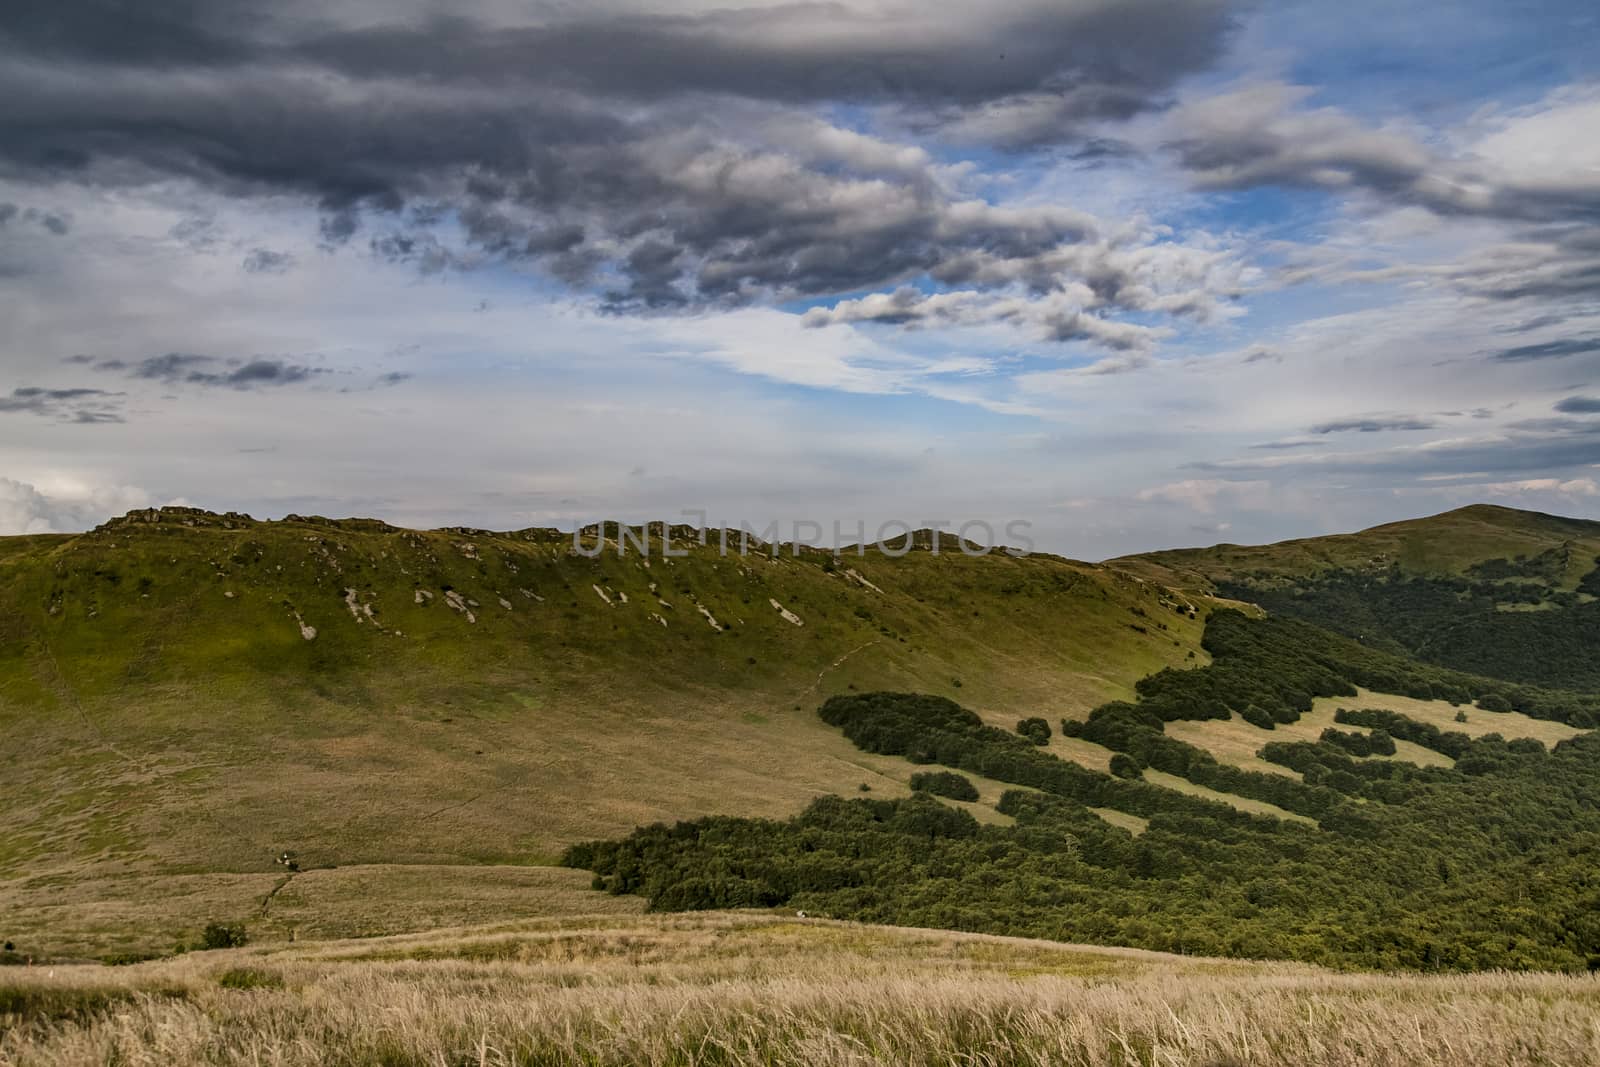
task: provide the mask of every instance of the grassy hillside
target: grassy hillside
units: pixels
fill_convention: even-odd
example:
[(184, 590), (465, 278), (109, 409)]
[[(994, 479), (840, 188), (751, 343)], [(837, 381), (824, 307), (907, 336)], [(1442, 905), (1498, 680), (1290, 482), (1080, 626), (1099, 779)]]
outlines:
[[(1405, 603), (1438, 608), (1440, 582), (1526, 592), (1552, 606), (1524, 613), (1581, 646), (1572, 611), (1590, 603), (1585, 573), (1570, 590), (1565, 560), (1587, 550), (1566, 519), (1457, 513), (1480, 537), (1470, 552), (1511, 550), (1480, 531), (1498, 523), (1539, 551), (1481, 558), (1453, 549), (1459, 573), (1331, 570), (1202, 579), (1139, 559), (1113, 567), (1040, 556), (964, 556), (952, 541), (917, 537), (908, 553), (719, 552), (717, 533), (652, 527), (653, 551), (617, 553), (617, 527), (589, 533), (594, 559), (557, 531), (400, 530), (372, 521), (291, 517), (279, 523), (169, 508), (136, 513), (83, 535), (0, 539), (0, 737), (10, 762), (0, 788), (9, 823), (0, 841), (0, 935), (44, 959), (160, 954), (214, 920), (244, 923), (254, 939), (392, 935), (462, 921), (536, 918), (572, 891), (629, 914), (639, 898), (590, 894), (587, 874), (549, 868), (575, 845), (684, 819), (693, 830), (643, 832), (636, 868), (591, 851), (579, 857), (610, 889), (672, 907), (815, 900), (839, 915), (1207, 952), (1288, 956), (1359, 966), (1582, 967), (1600, 956), (1583, 884), (1572, 882), (1537, 915), (1505, 921), (1505, 886), (1525, 884), (1530, 866), (1587, 864), (1592, 745), (1571, 740), (1595, 724), (1600, 697), (1418, 662), (1404, 642)], [(889, 732), (829, 716), (830, 699), (913, 692), (940, 722), (898, 719)], [(844, 867), (772, 853), (809, 854), (838, 811), (890, 826), (891, 836), (861, 854), (852, 828), (840, 838)], [(1397, 628), (1376, 640), (1349, 640), (1283, 619), (1307, 611), (1337, 631), (1348, 621), (1327, 608), (1372, 599)], [(967, 778), (965, 799), (908, 799), (913, 774), (942, 768)], [(1163, 586), (1155, 574), (1270, 604), (1266, 620), (1222, 609), (1228, 600)], [(729, 860), (672, 834), (717, 835), (729, 829), (754, 850)], [(1548, 640), (1523, 662), (1537, 673), (1584, 662)], [(1521, 826), (1473, 822), (1488, 795)], [(1050, 728), (1036, 747), (1014, 733), (1024, 716)], [(1416, 934), (1419, 917), (1442, 908), (1450, 917)], [(849, 865), (905, 854), (893, 870)]]
[(865, 1063), (1197, 1067), (1453, 1067), (1489, 1063), (1511, 1066), (1592, 1063), (1600, 1052), (1600, 983), (1591, 977), (1489, 975), (1441, 978), (1338, 975), (1301, 965), (1237, 962), (746, 913), (597, 918), (505, 924), (381, 940), (225, 950), (126, 968), (66, 967), (0, 971), (0, 1061), (20, 1067), (74, 1063), (255, 1065), (345, 1064), (349, 1067), (544, 1064), (845, 1067)]
[[(164, 877), (223, 872), (274, 880), (286, 872), (273, 861), (287, 849), (304, 870), (335, 865), (551, 862), (571, 842), (662, 820), (718, 813), (787, 816), (824, 793), (907, 794), (908, 763), (861, 753), (815, 717), (822, 698), (852, 689), (905, 688), (956, 695), (1007, 727), (1021, 715), (1078, 716), (1160, 667), (1206, 662), (1191, 602), (1112, 569), (1043, 556), (966, 558), (947, 541), (937, 556), (926, 542), (906, 555), (722, 554), (685, 528), (672, 531), (675, 559), (614, 551), (590, 560), (557, 531), (404, 531), (373, 522), (306, 518), (273, 523), (169, 508), (135, 514), (83, 535), (0, 539), (0, 736), (9, 766), (0, 783), (8, 830), (0, 839), (0, 901), (16, 914), (84, 882), (136, 912)], [(204, 916), (197, 901), (159, 936), (141, 928), (126, 949), (165, 943)], [(227, 914), (248, 914), (253, 887)]]
[(1155, 552), (1112, 560), (1108, 563), (1178, 587), (1207, 588), (1216, 581), (1266, 576), (1306, 578), (1332, 569), (1384, 573), (1396, 568), (1411, 574), (1463, 575), (1483, 561), (1529, 559), (1551, 552), (1553, 565), (1542, 579), (1554, 588), (1575, 589), (1583, 576), (1595, 570), (1600, 551), (1600, 522), (1579, 520), (1491, 505), (1473, 505), (1426, 518), (1385, 524), (1352, 534), (1336, 534), (1256, 546), (1221, 544), (1209, 547)]
[(1600, 546), (1600, 524), (1490, 506), (1473, 506), (1433, 517), (1377, 527), (1360, 533), (1249, 547), (1227, 545), (1125, 558), (1114, 563), (1152, 578), (1255, 604), (1268, 611), (1317, 623), (1376, 646), (1443, 666), (1517, 682), (1600, 692)]

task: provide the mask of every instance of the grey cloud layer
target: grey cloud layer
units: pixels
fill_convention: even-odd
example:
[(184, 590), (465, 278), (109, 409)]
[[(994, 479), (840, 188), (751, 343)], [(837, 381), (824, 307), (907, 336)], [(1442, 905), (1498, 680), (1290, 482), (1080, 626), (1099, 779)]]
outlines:
[[(915, 104), (984, 104), (1053, 94), (1067, 99), (1090, 88), (1148, 99), (1170, 87), (1177, 77), (1215, 61), (1240, 4), (1224, 0), (1026, 0), (980, 5), (920, 5), (879, 1), (681, 4), (670, 14), (602, 2), (579, 4), (534, 0), (508, 19), (505, 7), (486, 3), (402, 5), (294, 0), (268, 8), (235, 0), (172, 0), (149, 4), (15, 0), (3, 37), (16, 52), (95, 65), (207, 70), (282, 65), (311, 65), (355, 78), (516, 87), (534, 84), (594, 94), (649, 99), (695, 91), (783, 101), (903, 101)], [(1104, 108), (1123, 113), (1126, 101)]]
[[(1228, 296), (1205, 287), (1155, 295), (1088, 217), (1054, 208), (1001, 209), (969, 195), (922, 150), (830, 125), (811, 111), (835, 103), (879, 109), (903, 126), (1004, 148), (1087, 139), (1087, 124), (1160, 106), (1176, 80), (1215, 61), (1232, 25), (1232, 0), (1022, 0), (1004, 5), (911, 7), (877, 2), (684, 6), (677, 15), (645, 14), (622, 5), (535, 4), (511, 23), (492, 6), (386, 17), (377, 5), (288, 3), (264, 17), (257, 5), (188, 2), (68, 5), (23, 0), (0, 33), (0, 172), (15, 179), (134, 183), (178, 176), (233, 195), (289, 193), (316, 199), (325, 209), (324, 238), (341, 243), (370, 221), (374, 252), (434, 269), (463, 263), (463, 253), (439, 236), (439, 221), (460, 221), (473, 254), (537, 264), (559, 280), (596, 291), (613, 312), (727, 306), (891, 288), (916, 279), (1029, 300), (1055, 293), (1056, 305), (1035, 314), (1004, 306), (985, 318), (971, 297), (961, 321), (1025, 321), (1043, 338), (1129, 346), (1129, 333), (1096, 323), (1121, 309), (1188, 313)], [(246, 270), (267, 274), (290, 266), (263, 248), (245, 259)]]
[(20, 387), (13, 390), (9, 396), (0, 395), (0, 413), (23, 413), (56, 418), (63, 421), (85, 424), (120, 422), (124, 421), (117, 408), (122, 394), (91, 388), (66, 388)]
[(1515, 362), (1520, 361), (1562, 358), (1595, 353), (1600, 353), (1600, 338), (1571, 338), (1503, 349), (1495, 353), (1494, 358), (1498, 360)]
[[(1308, 107), (1309, 88), (1267, 82), (1191, 102), (1169, 115), (1170, 146), (1197, 185), (1212, 189), (1245, 189), (1263, 186), (1303, 187), (1341, 195), (1362, 194), (1383, 207), (1420, 208), (1442, 219), (1495, 221), (1511, 227), (1510, 237), (1444, 267), (1347, 270), (1324, 276), (1327, 280), (1399, 280), (1407, 274), (1443, 279), (1469, 295), (1504, 301), (1589, 301), (1600, 286), (1600, 168), (1584, 164), (1583, 148), (1600, 118), (1600, 100), (1593, 93), (1557, 92), (1547, 102), (1535, 147), (1524, 142), (1494, 147), (1495, 131), (1450, 152), (1407, 130), (1369, 125), (1333, 107)], [(1516, 126), (1515, 116), (1499, 129)]]
[[(258, 357), (247, 361), (237, 360), (224, 361), (211, 356), (183, 353), (168, 353), (160, 356), (149, 357), (132, 364), (116, 359), (98, 361), (93, 364), (94, 370), (126, 373), (127, 377), (173, 385), (219, 386), (243, 391), (257, 388), (289, 385), (308, 381), (327, 371), (278, 359)], [(73, 357), (69, 362), (87, 362), (83, 357)]]
[(1229, 460), (1189, 464), (1191, 469), (1225, 473), (1249, 472), (1258, 477), (1274, 474), (1286, 477), (1312, 474), (1375, 475), (1389, 480), (1488, 472), (1499, 474), (1548, 474), (1561, 471), (1580, 472), (1600, 465), (1600, 421), (1567, 420), (1534, 421), (1498, 434), (1444, 440), (1421, 445), (1356, 452), (1293, 454), (1263, 459)]
[(1600, 221), (1600, 177), (1592, 174), (1536, 180), (1507, 173), (1482, 160), (1444, 156), (1404, 133), (1364, 125), (1334, 108), (1298, 108), (1309, 90), (1270, 82), (1194, 103), (1176, 113), (1173, 124), (1184, 134), (1173, 142), (1182, 162), (1202, 184), (1216, 188), (1243, 188), (1260, 185), (1293, 185), (1338, 190), (1357, 188), (1447, 215), (1486, 216), (1534, 223)]
[(1427, 419), (1408, 416), (1373, 416), (1331, 421), (1311, 427), (1311, 433), (1322, 435), (1337, 433), (1357, 432), (1370, 433), (1392, 431), (1413, 431), (1433, 429), (1437, 423)]
[(9, 202), (0, 202), (0, 229), (3, 229), (14, 221), (36, 225), (57, 236), (65, 235), (70, 230), (70, 222), (64, 215), (29, 207), (25, 208)]

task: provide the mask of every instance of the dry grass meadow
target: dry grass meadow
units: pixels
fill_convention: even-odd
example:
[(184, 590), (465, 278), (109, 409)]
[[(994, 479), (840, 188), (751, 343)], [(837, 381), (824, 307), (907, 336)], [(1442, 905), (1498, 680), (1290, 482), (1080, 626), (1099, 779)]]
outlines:
[(1448, 978), (1335, 974), (1307, 966), (1212, 960), (943, 932), (884, 928), (755, 913), (705, 913), (696, 915), (571, 917), (376, 939), (223, 950), (113, 969), (97, 965), (13, 968), (0, 972), (0, 1064), (12, 1067), (100, 1064), (152, 1067), (174, 1064), (501, 1067), (514, 1064), (667, 1065), (1034, 1064), (1168, 1067), (1566, 1065), (1600, 1062), (1600, 978), (1489, 974)]

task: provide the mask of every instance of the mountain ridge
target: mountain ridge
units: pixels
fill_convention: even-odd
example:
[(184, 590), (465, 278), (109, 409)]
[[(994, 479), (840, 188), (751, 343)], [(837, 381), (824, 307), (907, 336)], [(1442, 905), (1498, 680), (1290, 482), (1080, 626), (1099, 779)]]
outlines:
[[(967, 555), (933, 532), (857, 556), (787, 544), (725, 557), (692, 526), (650, 524), (674, 543), (674, 556), (576, 552), (563, 531), (408, 530), (377, 520), (293, 516), (271, 521), (189, 507), (137, 511), (82, 533), (0, 538), (0, 739), (12, 762), (0, 790), (14, 830), (0, 840), (0, 903), (40, 931), (69, 930), (76, 951), (105, 942), (147, 948), (173, 928), (184, 899), (151, 899), (168, 879), (214, 877), (242, 888), (281, 873), (278, 857), (291, 852), (301, 869), (358, 868), (370, 872), (552, 863), (570, 845), (658, 822), (718, 816), (790, 817), (818, 797), (863, 794), (885, 802), (910, 796), (914, 762), (857, 748), (816, 716), (827, 698), (889, 689), (956, 700), (992, 729), (1034, 717), (1053, 727), (1044, 752), (1102, 775), (1118, 754), (1095, 739), (1053, 730), (1111, 702), (1134, 700), (1153, 675), (1211, 663), (1210, 619), (1259, 591), (1160, 580), (1147, 559), (1091, 564), (1042, 553)], [(68, 921), (57, 903), (65, 886), (103, 901), (92, 908), (147, 915), (107, 935)], [(1008, 783), (973, 774), (978, 801), (945, 801), (986, 825), (1009, 825)], [(1225, 774), (1211, 787), (1172, 778), (1170, 785), (1268, 818), (1292, 818), (1264, 792), (1229, 793)], [(1532, 532), (1469, 541), (1468, 550), (1558, 542), (1562, 530), (1534, 515)], [(1147, 817), (1110, 808), (1084, 817), (1141, 834)], [(1507, 736), (1553, 728), (1508, 715)], [(384, 880), (413, 894), (429, 891), (414, 880)]]
[[(1184, 587), (1209, 588), (1214, 577), (1259, 571), (1300, 576), (1335, 567), (1385, 568), (1395, 564), (1417, 573), (1459, 573), (1486, 559), (1543, 551), (1571, 541), (1588, 553), (1585, 563), (1600, 555), (1600, 522), (1482, 503), (1417, 518), (1384, 523), (1351, 533), (1319, 535), (1257, 545), (1244, 545), (1224, 542), (1204, 547), (1169, 549), (1113, 557), (1103, 561), (1106, 565), (1122, 567), (1155, 580)], [(1590, 568), (1575, 566), (1574, 572), (1563, 576), (1572, 585)]]

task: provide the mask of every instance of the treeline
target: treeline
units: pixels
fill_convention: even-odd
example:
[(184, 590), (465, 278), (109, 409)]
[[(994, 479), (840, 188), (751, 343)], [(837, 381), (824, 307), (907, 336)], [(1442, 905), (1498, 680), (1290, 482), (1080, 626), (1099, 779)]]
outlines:
[(1600, 966), (1600, 805), (1600, 743), (1588, 734), (1549, 751), (1504, 746), (1501, 764), (1485, 775), (1352, 758), (1329, 744), (1299, 744), (1378, 787), (1390, 776), (1409, 783), (1391, 799), (1366, 803), (1381, 832), (1366, 839), (1271, 820), (1229, 817), (1213, 806), (1177, 804), (1154, 814), (1137, 838), (1100, 820), (1075, 799), (1034, 791), (1007, 791), (999, 806), (1015, 825), (983, 827), (964, 812), (921, 793), (902, 800), (821, 798), (797, 818), (781, 821), (716, 818), (644, 828), (623, 840), (575, 846), (565, 862), (596, 871), (596, 885), (613, 893), (642, 893), (656, 910), (783, 906), (831, 917), (1129, 945), (1169, 951), (1299, 959), (1338, 966), (1428, 969), (1527, 968), (1577, 970)]
[[(1221, 595), (1257, 603), (1276, 616), (1303, 620), (1358, 639), (1366, 646), (1479, 677), (1467, 687), (1481, 687), (1483, 676), (1513, 684), (1507, 694), (1522, 711), (1524, 703), (1539, 702), (1538, 686), (1600, 692), (1600, 659), (1592, 651), (1600, 645), (1600, 603), (1585, 600), (1579, 593), (1600, 596), (1600, 568), (1587, 574), (1575, 593), (1539, 583), (1559, 581), (1566, 567), (1558, 549), (1529, 560), (1491, 561), (1475, 566), (1470, 577), (1409, 576), (1396, 569), (1378, 574), (1338, 569), (1288, 582), (1280, 576), (1217, 583)], [(1540, 610), (1499, 610), (1502, 604)], [(1461, 688), (1457, 681), (1445, 683), (1449, 689)], [(1587, 729), (1600, 721), (1586, 717)]]
[[(1087, 740), (1127, 756), (1139, 769), (1148, 768), (1179, 776), (1208, 788), (1266, 802), (1295, 813), (1321, 819), (1339, 805), (1341, 798), (1333, 791), (1308, 786), (1283, 775), (1251, 771), (1219, 763), (1208, 751), (1164, 734), (1163, 721), (1140, 705), (1117, 702), (1096, 708), (1086, 721), (1062, 720), (1063, 734)], [(1340, 825), (1353, 830), (1364, 825), (1352, 811)]]
[[(917, 764), (934, 763), (1065, 797), (1091, 807), (1108, 807), (1145, 817), (1164, 812), (1185, 812), (1207, 818), (1239, 822), (1278, 821), (1241, 812), (1225, 804), (1187, 795), (1141, 781), (1124, 779), (1059, 759), (1018, 734), (987, 725), (976, 714), (941, 696), (903, 693), (873, 693), (832, 697), (819, 709), (823, 721), (840, 728), (855, 745), (873, 753), (902, 756)], [(1180, 742), (1164, 739), (1210, 761), (1209, 755)], [(1299, 783), (1277, 775), (1260, 775), (1298, 788)], [(1218, 767), (1221, 776), (1237, 769)], [(1328, 806), (1305, 804), (1325, 812)]]
[[(643, 829), (626, 839), (576, 847), (566, 862), (596, 871), (596, 885), (615, 893), (643, 893), (657, 909), (783, 905), (835, 917), (1130, 945), (1162, 950), (1292, 958), (1342, 966), (1436, 969), (1600, 967), (1600, 735), (1587, 734), (1555, 746), (1444, 732), (1391, 712), (1343, 711), (1337, 721), (1388, 735), (1329, 730), (1317, 742), (1268, 743), (1260, 755), (1298, 772), (1303, 780), (1220, 765), (1204, 751), (1164, 735), (1164, 724), (1192, 697), (1202, 715), (1224, 708), (1305, 709), (1316, 696), (1352, 693), (1354, 686), (1470, 697), (1488, 695), (1481, 679), (1404, 659), (1296, 621), (1217, 612), (1204, 635), (1215, 662), (1190, 672), (1162, 672), (1141, 684), (1138, 703), (1109, 703), (1064, 731), (1113, 748), (1115, 775), (1083, 768), (943, 697), (900, 693), (851, 694), (827, 700), (819, 714), (862, 748), (1027, 787), (1006, 792), (998, 806), (1015, 825), (985, 826), (922, 791), (905, 800), (824, 799), (788, 822), (717, 818)], [(1317, 817), (1318, 827), (1251, 814), (1139, 780), (1146, 767)], [(1395, 737), (1454, 754), (1453, 768), (1358, 757), (1387, 748)], [(1148, 827), (1137, 838), (1098, 819), (1089, 806), (1145, 816)], [(1587, 698), (1545, 691), (1584, 710)], [(1247, 687), (1237, 694), (1215, 684), (1219, 676)]]
[(1418, 721), (1399, 713), (1383, 709), (1364, 709), (1352, 710), (1341, 708), (1335, 710), (1335, 721), (1342, 724), (1361, 726), (1385, 731), (1389, 736), (1414, 743), (1453, 759), (1460, 759), (1472, 745), (1472, 738), (1464, 732), (1452, 731), (1446, 732), (1431, 724)]
[(1550, 584), (1556, 584), (1562, 580), (1571, 561), (1572, 551), (1571, 543), (1567, 542), (1530, 557), (1520, 555), (1514, 559), (1496, 558), (1477, 563), (1468, 568), (1468, 575), (1490, 581), (1509, 579), (1533, 579)]
[[(1237, 659), (1253, 665), (1270, 664), (1287, 671), (1303, 660), (1321, 666), (1355, 687), (1412, 697), (1517, 710), (1534, 718), (1563, 722), (1584, 730), (1600, 726), (1600, 695), (1588, 691), (1510, 683), (1496, 678), (1419, 661), (1402, 652), (1389, 651), (1296, 618), (1271, 616), (1256, 621), (1232, 610), (1215, 612), (1203, 638), (1206, 648), (1221, 665)], [(1537, 642), (1519, 649), (1527, 672), (1536, 678), (1543, 650)], [(1497, 612), (1498, 616), (1530, 618), (1565, 614), (1560, 612)], [(1583, 657), (1599, 672), (1600, 660), (1591, 654), (1597, 643), (1586, 646)], [(1339, 692), (1317, 692), (1318, 696), (1352, 695), (1348, 688)], [(1586, 607), (1600, 610), (1600, 602)], [(1568, 655), (1558, 650), (1557, 658)]]
[(1395, 754), (1397, 749), (1393, 737), (1383, 728), (1375, 728), (1369, 733), (1347, 732), (1327, 727), (1318, 738), (1324, 743), (1340, 748), (1356, 757), (1391, 756)]
[(1595, 559), (1596, 568), (1584, 575), (1577, 588), (1578, 592), (1593, 596), (1600, 597), (1600, 556)]

